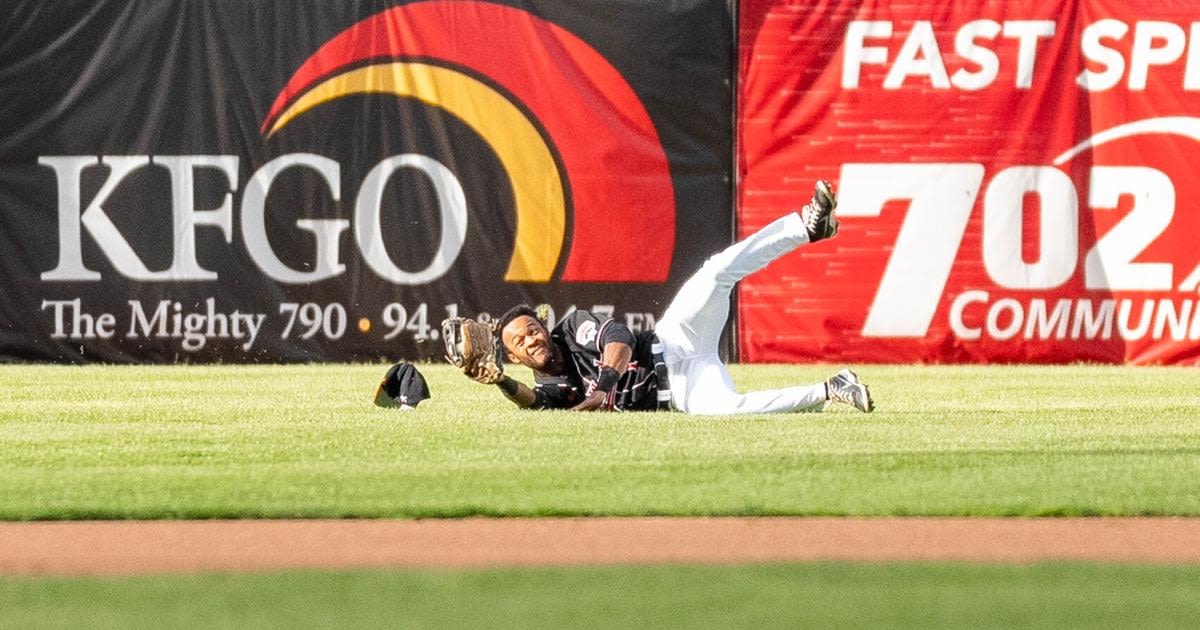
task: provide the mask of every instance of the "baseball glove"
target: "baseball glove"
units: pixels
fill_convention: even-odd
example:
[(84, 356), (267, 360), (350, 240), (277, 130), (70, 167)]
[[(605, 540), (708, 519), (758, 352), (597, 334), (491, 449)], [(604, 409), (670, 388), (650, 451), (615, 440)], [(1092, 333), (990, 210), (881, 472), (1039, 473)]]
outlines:
[(469, 318), (450, 318), (442, 321), (442, 333), (445, 344), (447, 361), (459, 368), (464, 374), (481, 383), (493, 384), (503, 380), (503, 348), (499, 342), (494, 324), (485, 324)]

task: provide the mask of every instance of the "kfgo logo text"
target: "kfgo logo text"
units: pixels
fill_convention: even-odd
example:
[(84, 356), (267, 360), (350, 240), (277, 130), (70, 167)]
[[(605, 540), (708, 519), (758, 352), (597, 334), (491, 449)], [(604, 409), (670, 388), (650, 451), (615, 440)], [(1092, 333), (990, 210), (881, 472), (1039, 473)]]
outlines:
[[(504, 279), (509, 282), (661, 282), (666, 280), (674, 247), (675, 204), (667, 157), (646, 109), (624, 77), (595, 48), (558, 25), (519, 9), (473, 1), (430, 1), (395, 7), (355, 24), (327, 42), (300, 65), (278, 95), (260, 127), (265, 138), (280, 134), (299, 118), (321, 106), (352, 95), (375, 94), (415, 100), (440, 109), (464, 123), (494, 151), (512, 188), (516, 231)], [(428, 154), (407, 153), (385, 157), (358, 182), (344, 182), (339, 161), (311, 152), (280, 154), (254, 170), (239, 193), (240, 158), (236, 155), (171, 155), (42, 156), (38, 162), (54, 170), (58, 180), (59, 259), (57, 265), (40, 276), (49, 281), (99, 281), (104, 269), (83, 259), (82, 242), (86, 232), (118, 274), (139, 281), (213, 281), (218, 274), (205, 268), (195, 245), (198, 230), (216, 230), (231, 244), (236, 223), (250, 258), (262, 273), (278, 282), (300, 284), (330, 279), (346, 271), (342, 234), (349, 231), (366, 266), (386, 281), (410, 286), (435, 281), (453, 267), (471, 232), (462, 182), (452, 169)], [(105, 202), (131, 173), (156, 167), (170, 173), (173, 246), (170, 266), (152, 270), (105, 212)], [(421, 175), (434, 187), (441, 232), (434, 255), (423, 269), (402, 269), (389, 251), (381, 226), (397, 219), (382, 211), (382, 195), (392, 176), (405, 168)], [(347, 210), (342, 218), (297, 219), (293, 235), (268, 233), (268, 197), (280, 174), (295, 168), (318, 178), (331, 200)], [(197, 208), (193, 189), (200, 170), (223, 179), (229, 187), (218, 208)], [(313, 244), (308, 262), (300, 267), (280, 259), (270, 242), (293, 237)], [(82, 199), (81, 180), (86, 171), (108, 168), (104, 183), (90, 200)], [(343, 199), (344, 183), (357, 191)], [(358, 142), (373, 142), (369, 133)]]

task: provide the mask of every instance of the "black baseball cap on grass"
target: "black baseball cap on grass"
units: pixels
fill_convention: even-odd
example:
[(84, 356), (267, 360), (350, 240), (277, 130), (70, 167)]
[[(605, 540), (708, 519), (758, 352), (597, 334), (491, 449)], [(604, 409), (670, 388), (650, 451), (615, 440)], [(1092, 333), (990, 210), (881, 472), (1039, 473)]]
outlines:
[(416, 407), (421, 401), (431, 398), (428, 386), (424, 378), (412, 363), (400, 362), (390, 367), (385, 374), (375, 393), (374, 404), (381, 407), (392, 408), (411, 409)]

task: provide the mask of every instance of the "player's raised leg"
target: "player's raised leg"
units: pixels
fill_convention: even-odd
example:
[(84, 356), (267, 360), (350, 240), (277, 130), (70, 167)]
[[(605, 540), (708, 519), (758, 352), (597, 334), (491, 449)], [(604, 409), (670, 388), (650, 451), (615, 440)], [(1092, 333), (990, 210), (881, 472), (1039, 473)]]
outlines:
[(728, 318), (731, 291), (738, 281), (768, 265), (772, 261), (805, 243), (819, 241), (836, 235), (838, 226), (834, 213), (836, 198), (828, 182), (818, 180), (811, 202), (802, 209), (802, 213), (791, 213), (774, 221), (743, 240), (710, 257), (704, 264), (681, 288), (656, 326), (656, 331), (666, 347), (668, 362), (702, 354), (716, 353), (720, 335)]
[(809, 242), (815, 242), (835, 236), (840, 228), (834, 212), (837, 204), (836, 197), (829, 182), (822, 180), (818, 180), (815, 186), (813, 200), (805, 207), (803, 216), (809, 236)]
[(719, 337), (728, 317), (730, 295), (736, 283), (804, 243), (819, 241), (837, 235), (838, 223), (834, 214), (836, 198), (828, 182), (818, 181), (811, 201), (800, 214), (792, 213), (775, 221), (712, 257), (683, 286), (655, 328), (665, 348), (665, 357), (670, 375), (672, 399), (678, 409), (695, 414), (729, 414), (768, 413), (820, 409), (829, 401), (847, 402), (866, 412), (871, 408), (869, 393), (856, 379), (846, 383), (842, 372), (823, 383), (739, 394), (718, 354)]

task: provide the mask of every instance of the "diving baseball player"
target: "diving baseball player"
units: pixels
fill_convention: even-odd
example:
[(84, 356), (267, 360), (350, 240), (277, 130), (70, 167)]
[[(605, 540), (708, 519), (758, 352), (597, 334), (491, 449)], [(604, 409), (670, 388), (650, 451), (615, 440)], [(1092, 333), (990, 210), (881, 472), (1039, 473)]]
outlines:
[(507, 358), (534, 369), (536, 384), (532, 388), (504, 374), (498, 348), (477, 348), (464, 354), (458, 327), (482, 325), (467, 319), (444, 323), (448, 358), (476, 380), (497, 385), (509, 399), (522, 408), (588, 410), (651, 410), (672, 407), (693, 415), (748, 414), (819, 410), (829, 401), (848, 404), (866, 413), (875, 409), (868, 387), (849, 369), (841, 370), (822, 383), (739, 394), (718, 354), (719, 338), (727, 320), (732, 289), (740, 280), (801, 245), (830, 238), (837, 235), (836, 198), (829, 182), (817, 181), (812, 201), (798, 213), (790, 213), (708, 259), (699, 271), (686, 281), (653, 330), (634, 335), (627, 327), (605, 315), (576, 310), (549, 331), (533, 309), (523, 305), (509, 310), (494, 325)]

